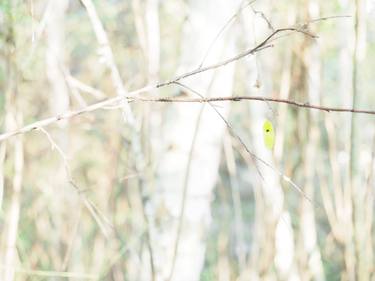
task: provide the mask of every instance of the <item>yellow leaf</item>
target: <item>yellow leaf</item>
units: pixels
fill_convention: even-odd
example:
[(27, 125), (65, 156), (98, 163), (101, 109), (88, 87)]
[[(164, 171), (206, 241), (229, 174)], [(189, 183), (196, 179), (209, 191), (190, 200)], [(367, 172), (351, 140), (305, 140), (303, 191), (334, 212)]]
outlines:
[(275, 141), (275, 133), (274, 128), (272, 124), (269, 120), (266, 119), (263, 124), (263, 133), (264, 143), (267, 148), (271, 150), (273, 149)]

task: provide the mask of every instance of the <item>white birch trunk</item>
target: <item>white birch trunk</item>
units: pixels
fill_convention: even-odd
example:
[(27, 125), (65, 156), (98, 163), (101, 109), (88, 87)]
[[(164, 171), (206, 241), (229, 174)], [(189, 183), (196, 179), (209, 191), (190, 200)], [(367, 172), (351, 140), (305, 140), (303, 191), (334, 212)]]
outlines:
[[(207, 234), (211, 219), (210, 207), (212, 191), (216, 182), (220, 156), (221, 139), (226, 126), (218, 115), (207, 105), (201, 113), (202, 105), (192, 104), (169, 105), (163, 120), (162, 133), (162, 152), (158, 160), (157, 178), (155, 194), (148, 209), (153, 218), (151, 236), (155, 259), (156, 280), (165, 280), (192, 281), (199, 280), (201, 271), (204, 263)], [(218, 1), (212, 0), (206, 1), (190, 0), (189, 19), (184, 29), (180, 70), (182, 72), (196, 68), (201, 62), (208, 47), (222, 26), (235, 11), (237, 1), (228, 2), (223, 0)], [(219, 70), (204, 73), (183, 82), (204, 96), (231, 95), (234, 69), (234, 64), (223, 67)], [(234, 54), (234, 39), (226, 37), (219, 39), (210, 53), (206, 63), (215, 62)], [(178, 234), (179, 221), (183, 200), (185, 200), (185, 205), (180, 233)], [(163, 209), (163, 218), (156, 215)], [(219, 110), (225, 115), (227, 108)], [(184, 198), (184, 187), (186, 187), (186, 193)], [(176, 238), (178, 242), (176, 248)]]
[[(65, 14), (68, 7), (69, 0), (61, 0), (57, 1), (51, 1), (49, 9), (49, 14), (46, 23), (46, 74), (50, 89), (48, 92), (49, 98), (50, 114), (55, 115), (61, 114), (69, 109), (69, 96), (66, 82), (63, 73), (65, 66)], [(61, 242), (64, 236), (62, 232), (64, 224), (64, 214), (70, 211), (72, 206), (76, 200), (75, 196), (68, 187), (68, 176), (65, 169), (64, 160), (59, 153), (55, 151), (51, 151), (51, 153), (56, 153), (58, 161), (55, 165), (56, 170), (52, 177), (48, 179), (53, 196), (48, 207), (54, 219), (54, 224), (53, 231), (50, 236), (51, 241), (51, 252), (61, 259), (55, 259), (53, 265), (57, 270), (61, 270), (64, 263), (63, 258), (63, 252), (61, 248)], [(68, 143), (68, 137), (64, 129), (68, 123), (63, 121), (58, 123), (58, 130), (51, 132), (51, 136), (53, 140), (61, 149), (65, 153), (67, 153)], [(47, 142), (49, 136), (45, 136)], [(57, 280), (53, 278), (50, 280)]]
[(64, 112), (69, 109), (69, 97), (65, 79), (63, 75), (63, 69), (65, 61), (65, 50), (64, 46), (65, 42), (65, 31), (64, 23), (65, 13), (68, 6), (69, 0), (51, 1), (51, 11), (47, 23), (46, 29), (47, 33), (47, 37), (46, 66), (47, 76), (51, 89), (50, 106), (52, 113), (57, 114)]
[[(294, 242), (294, 235), (291, 223), (289, 212), (283, 209), (284, 196), (281, 185), (279, 172), (283, 172), (281, 167), (278, 167), (274, 162), (272, 152), (266, 148), (263, 139), (263, 122), (268, 119), (275, 124), (275, 113), (269, 108), (273, 106), (266, 103), (250, 102), (249, 107), (251, 119), (251, 137), (252, 143), (251, 150), (255, 155), (275, 168), (274, 170), (261, 163), (260, 161), (255, 160), (258, 170), (254, 165), (248, 168), (254, 170), (257, 177), (254, 181), (255, 188), (261, 187), (261, 191), (256, 197), (256, 218), (254, 239), (252, 243), (252, 251), (251, 270), (241, 276), (241, 280), (249, 280), (251, 275), (251, 280), (299, 280), (299, 278), (294, 260), (295, 247)], [(263, 96), (268, 97), (273, 91), (273, 83), (272, 70), (275, 66), (275, 57), (271, 52), (274, 50), (268, 50), (266, 54), (260, 54), (256, 57), (248, 58), (247, 95)], [(247, 13), (244, 17), (244, 27), (246, 34), (249, 34), (248, 38), (247, 45), (253, 44), (262, 39), (267, 34), (271, 32), (263, 17), (257, 17), (253, 14)], [(291, 192), (297, 192), (288, 184), (288, 190), (290, 187)], [(277, 140), (278, 129), (276, 126), (276, 142)], [(263, 13), (267, 14), (267, 9), (262, 9)]]

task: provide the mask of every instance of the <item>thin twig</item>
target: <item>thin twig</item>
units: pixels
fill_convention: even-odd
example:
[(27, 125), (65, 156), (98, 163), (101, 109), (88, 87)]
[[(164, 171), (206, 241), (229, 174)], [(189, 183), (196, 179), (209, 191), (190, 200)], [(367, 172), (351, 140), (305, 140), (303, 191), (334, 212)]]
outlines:
[(181, 80), (197, 74), (218, 68), (241, 59), (247, 56), (252, 55), (257, 52), (267, 48), (273, 47), (273, 45), (264, 45), (266, 46), (257, 47), (246, 51), (236, 56), (218, 63), (206, 67), (198, 68), (190, 72), (185, 73), (171, 80), (164, 82), (158, 84), (157, 87), (158, 88), (170, 85)]
[[(46, 277), (67, 278), (71, 278), (77, 280), (90, 279), (97, 280), (98, 276), (95, 274), (82, 273), (78, 272), (58, 271), (54, 271), (38, 270), (21, 268), (21, 267), (12, 266), (13, 269), (14, 267), (15, 272), (21, 274), (29, 276), (27, 277), (33, 276)], [(6, 268), (6, 266), (2, 264), (0, 264), (0, 268)]]
[(86, 84), (72, 76), (68, 73), (67, 78), (67, 82), (73, 87), (82, 92), (87, 93), (91, 95), (97, 99), (102, 99), (106, 97), (106, 95), (102, 92), (89, 85)]
[(168, 97), (162, 98), (136, 97), (132, 97), (128, 98), (132, 101), (151, 102), (171, 102), (175, 103), (177, 102), (196, 103), (200, 103), (221, 102), (228, 101), (235, 102), (247, 100), (255, 100), (265, 102), (283, 103), (298, 107), (305, 108), (314, 109), (329, 112), (341, 112), (360, 113), (364, 114), (375, 115), (375, 110), (360, 109), (348, 108), (332, 107), (320, 105), (316, 105), (308, 103), (299, 102), (294, 100), (275, 98), (270, 98), (259, 96), (222, 96), (224, 97), (201, 98), (178, 98)]
[[(111, 73), (111, 77), (118, 96), (126, 95), (126, 90), (120, 74), (120, 72), (115, 62), (114, 57), (107, 34), (96, 10), (94, 3), (90, 0), (80, 0), (83, 5), (86, 9), (87, 13), (92, 24), (95, 35), (99, 44), (101, 48), (102, 54), (104, 58)], [(132, 127), (135, 121), (134, 116), (128, 103), (124, 102), (126, 103), (122, 103), (123, 107), (123, 113), (126, 120)]]
[[(215, 112), (216, 112), (226, 125), (231, 133), (234, 135), (252, 158), (254, 164), (261, 179), (264, 180), (264, 178), (256, 162), (257, 158), (248, 148), (244, 142), (238, 134), (236, 134), (233, 128), (229, 123), (224, 117), (211, 102), (212, 101), (207, 101), (207, 102)], [(208, 98), (203, 98), (203, 96), (199, 93), (193, 89), (186, 85), (179, 82), (175, 82), (175, 84), (187, 89), (188, 90), (201, 97), (201, 99), (206, 99)]]
[(275, 30), (272, 24), (271, 25), (271, 21), (265, 16), (264, 12), (256, 10), (251, 6), (252, 12), (253, 10), (254, 15), (260, 15), (261, 18), (265, 21), (267, 25), (270, 30), (275, 31)]
[(309, 23), (314, 23), (318, 22), (323, 21), (334, 19), (341, 18), (350, 18), (353, 16), (347, 15), (339, 15), (337, 16), (329, 16), (323, 17), (312, 19), (306, 22), (301, 24), (302, 25), (311, 24)]
[(206, 60), (212, 48), (218, 39), (228, 26), (238, 17), (241, 12), (249, 6), (253, 4), (256, 0), (255, 0), (247, 2), (244, 6), (242, 2), (240, 6), (238, 9), (235, 14), (230, 17), (227, 21), (221, 28), (207, 49), (200, 64), (198, 68), (201, 68)]
[[(61, 114), (38, 121), (16, 130), (7, 132), (0, 135), (0, 142), (5, 140), (16, 135), (22, 134), (44, 127), (62, 120), (70, 119), (79, 115), (95, 111), (99, 109), (103, 109), (105, 107), (122, 101), (126, 96), (117, 96), (112, 98), (106, 99), (83, 108), (77, 110), (71, 111), (67, 111)], [(155, 86), (146, 86), (146, 87), (136, 90), (127, 94), (134, 95), (145, 92), (149, 91), (155, 88)]]
[(310, 104), (287, 99), (271, 98), (256, 96), (230, 96), (224, 97), (202, 98), (171, 98), (169, 97), (163, 98), (139, 97), (131, 96), (150, 91), (156, 87), (153, 86), (147, 86), (129, 93), (130, 96), (119, 96), (98, 102), (81, 109), (73, 111), (68, 111), (60, 115), (48, 118), (38, 121), (16, 130), (7, 132), (0, 135), (0, 142), (16, 135), (23, 134), (49, 125), (56, 122), (74, 117), (101, 109), (119, 102), (125, 98), (130, 101), (147, 102), (181, 102), (200, 103), (226, 101), (235, 102), (245, 100), (254, 100), (288, 104), (294, 106), (303, 108), (314, 109), (329, 112), (340, 112), (357, 113), (375, 115), (375, 110), (349, 108), (331, 107), (327, 106)]
[[(23, 134), (59, 121), (69, 119), (85, 113), (89, 113), (120, 102), (124, 100), (124, 99), (133, 100), (135, 95), (146, 92), (168, 85), (172, 84), (186, 78), (206, 71), (215, 69), (236, 61), (260, 51), (273, 46), (268, 44), (277, 34), (288, 31), (292, 31), (302, 33), (307, 36), (315, 38), (316, 36), (304, 30), (292, 27), (287, 28), (281, 28), (276, 30), (268, 36), (259, 44), (255, 47), (226, 60), (206, 67), (197, 69), (178, 76), (174, 79), (159, 83), (155, 85), (149, 85), (131, 92), (122, 94), (115, 97), (106, 99), (83, 108), (73, 111), (68, 111), (56, 116), (48, 118), (38, 121), (16, 130), (7, 132), (0, 134), (0, 142), (19, 134)], [(319, 109), (327, 111), (339, 111), (359, 113), (375, 114), (375, 112), (366, 110), (350, 109), (331, 108), (320, 106), (312, 106), (292, 101), (281, 101), (281, 100), (277, 102), (282, 102), (302, 107)], [(261, 100), (266, 100), (262, 96)], [(163, 99), (159, 99), (158, 101), (163, 101)], [(140, 97), (138, 101), (142, 101)], [(238, 101), (240, 99), (236, 97)], [(203, 100), (199, 102), (204, 102)]]
[(259, 51), (263, 50), (267, 48), (273, 47), (274, 46), (267, 43), (275, 36), (280, 33), (288, 31), (292, 31), (296, 32), (301, 33), (312, 38), (317, 38), (317, 36), (305, 30), (302, 30), (298, 28), (292, 27), (286, 28), (280, 28), (276, 30), (269, 35), (260, 43), (255, 47), (247, 50), (233, 57), (212, 65), (196, 69), (192, 71), (183, 74), (171, 80), (157, 84), (158, 88), (172, 84), (181, 80), (189, 77), (203, 72), (221, 67), (241, 59), (247, 56), (252, 55)]
[[(257, 161), (261, 163), (279, 175), (282, 179), (283, 180), (288, 183), (294, 188), (306, 199), (313, 205), (317, 204), (315, 203), (303, 192), (302, 188), (292, 181), (292, 179), (287, 176), (267, 162), (261, 158), (259, 157), (250, 150), (242, 139), (235, 131), (228, 121), (225, 118), (215, 107), (211, 105), (210, 101), (208, 101), (208, 104), (212, 106), (210, 107), (216, 112), (226, 125), (231, 134), (235, 137), (236, 137), (246, 151), (252, 158), (253, 160), (257, 160), (254, 163), (260, 177), (264, 180), (264, 178), (260, 171), (260, 170), (257, 164)], [(175, 85), (176, 84), (187, 89), (200, 96), (202, 96), (201, 94), (189, 87), (181, 83), (176, 82)], [(214, 99), (216, 98), (211, 98)]]
[(95, 206), (96, 205), (84, 195), (81, 190), (74, 181), (72, 175), (70, 166), (68, 160), (68, 158), (65, 153), (58, 144), (54, 141), (52, 137), (43, 127), (39, 127), (38, 130), (45, 134), (47, 138), (51, 145), (51, 149), (54, 150), (56, 149), (63, 161), (66, 174), (68, 181), (75, 189), (93, 218), (96, 222), (104, 235), (107, 239), (109, 236), (109, 232), (107, 229), (106, 225), (112, 228), (114, 227), (110, 222), (100, 210)]
[(263, 46), (266, 44), (260, 45), (273, 37), (272, 33), (266, 40), (256, 47), (243, 53), (219, 63), (208, 66), (185, 74), (177, 77), (174, 79), (154, 85), (149, 85), (134, 91), (127, 93), (125, 91), (113, 98), (109, 98), (93, 104), (75, 111), (68, 111), (56, 116), (44, 119), (28, 125), (22, 128), (12, 131), (4, 133), (0, 135), (0, 142), (19, 134), (23, 134), (51, 124), (59, 121), (72, 118), (82, 114), (98, 110), (111, 105), (122, 102), (125, 98), (129, 99), (129, 96), (134, 96), (141, 93), (150, 91), (164, 86), (169, 85), (182, 79), (193, 75), (217, 68), (235, 61), (254, 53), (269, 47), (271, 46)]

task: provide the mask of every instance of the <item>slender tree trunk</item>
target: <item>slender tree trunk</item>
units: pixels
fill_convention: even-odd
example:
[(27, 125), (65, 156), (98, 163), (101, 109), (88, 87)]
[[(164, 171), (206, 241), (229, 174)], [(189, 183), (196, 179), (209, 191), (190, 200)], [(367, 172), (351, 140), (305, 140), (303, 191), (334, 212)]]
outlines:
[[(363, 121), (363, 117), (352, 114), (351, 118), (350, 143), (350, 180), (352, 199), (354, 201), (353, 210), (354, 238), (355, 248), (356, 272), (355, 280), (365, 281), (370, 280), (371, 276), (372, 253), (368, 249), (372, 249), (371, 235), (368, 231), (372, 224), (372, 216), (368, 217), (368, 212), (366, 206), (368, 203), (368, 197), (371, 197), (371, 190), (367, 190), (365, 170), (360, 168), (364, 166), (363, 152), (361, 154), (360, 144), (366, 143), (366, 139), (370, 134), (363, 134), (361, 130), (361, 125)], [(364, 103), (365, 98), (361, 90), (361, 63), (365, 57), (366, 47), (366, 16), (365, 9), (366, 1), (356, 0), (354, 3), (354, 37), (352, 57), (352, 108), (360, 107)]]
[[(276, 169), (271, 169), (259, 161), (255, 160), (256, 166), (251, 166), (257, 176), (254, 182), (256, 197), (256, 217), (254, 225), (255, 234), (252, 243), (252, 253), (249, 274), (253, 280), (299, 280), (294, 259), (295, 248), (294, 241), (294, 233), (291, 224), (290, 213), (284, 209), (284, 196), (281, 185), (279, 172), (283, 172), (281, 167), (276, 164), (273, 157), (273, 151), (268, 150), (264, 144), (262, 128), (265, 119), (270, 119), (275, 125), (277, 114), (272, 110), (272, 105), (265, 103), (249, 103), (251, 127), (252, 152), (259, 158), (266, 162)], [(275, 58), (271, 52), (265, 56), (261, 55), (248, 59), (247, 80), (247, 95), (262, 95), (267, 96), (273, 93), (273, 79), (271, 71), (262, 71), (262, 69), (272, 70), (275, 65)], [(254, 34), (266, 34), (270, 32), (269, 27), (264, 18), (254, 13), (247, 13), (244, 17), (244, 32), (249, 35), (247, 45), (256, 43), (257, 39)], [(296, 192), (290, 185), (286, 184), (289, 191)], [(261, 9), (266, 14), (270, 13), (267, 9)], [(247, 280), (248, 276), (244, 274), (242, 280)], [(276, 128), (276, 139), (280, 129)]]
[[(65, 60), (65, 15), (69, 1), (67, 0), (51, 1), (50, 11), (46, 25), (47, 42), (46, 57), (46, 75), (50, 86), (49, 99), (50, 110), (52, 115), (57, 115), (69, 110), (69, 95), (67, 87), (67, 83), (64, 76)], [(64, 239), (63, 231), (65, 221), (64, 216), (70, 209), (68, 206), (74, 202), (75, 197), (68, 188), (68, 178), (64, 161), (59, 154), (57, 154), (58, 160), (56, 171), (54, 176), (50, 183), (51, 188), (54, 194), (55, 202), (49, 206), (54, 220), (54, 231), (50, 236), (53, 246), (50, 251), (59, 259), (54, 259), (53, 266), (60, 271), (64, 263), (62, 243)], [(61, 149), (65, 153), (67, 153), (68, 145), (68, 137), (65, 130), (67, 126), (67, 122), (60, 122), (58, 130), (51, 133), (52, 139)]]
[[(18, 228), (20, 219), (21, 199), (21, 194), (23, 178), (24, 158), (24, 148), (22, 136), (18, 136), (7, 148), (4, 142), (1, 146), (2, 162), (5, 157), (6, 150), (8, 153), (8, 161), (13, 161), (13, 178), (9, 178), (9, 186), (3, 186), (8, 189), (10, 201), (9, 208), (5, 212), (5, 221), (3, 234), (5, 243), (2, 248), (1, 254), (2, 268), (0, 272), (0, 279), (6, 281), (12, 281), (15, 277), (15, 269), (18, 264), (17, 246)], [(7, 41), (5, 50), (6, 62), (6, 72), (5, 107), (5, 130), (14, 130), (22, 125), (22, 112), (19, 110), (17, 92), (18, 94), (18, 72), (15, 55), (15, 49), (16, 45), (14, 28), (13, 13), (14, 1), (7, 1), (9, 5), (9, 13), (6, 18), (6, 33)], [(1, 184), (5, 183), (3, 178)]]
[[(199, 280), (205, 257), (205, 247), (208, 229), (211, 221), (210, 206), (212, 193), (217, 177), (217, 172), (220, 159), (221, 140), (225, 127), (219, 116), (208, 106), (186, 105), (168, 105), (167, 112), (163, 117), (162, 136), (162, 153), (158, 159), (157, 181), (155, 193), (149, 205), (153, 219), (152, 242), (154, 246), (156, 275), (158, 280)], [(222, 26), (235, 11), (237, 1), (209, 0), (210, 1), (190, 0), (189, 5), (189, 20), (184, 28), (182, 44), (182, 54), (180, 68), (181, 72), (196, 68), (201, 62), (207, 49)], [(233, 64), (216, 71), (202, 74), (182, 82), (205, 96), (228, 95), (232, 94), (232, 85), (234, 69)], [(221, 37), (210, 52), (207, 60), (212, 62), (231, 56), (234, 51), (234, 41), (232, 36), (225, 36), (225, 40)], [(182, 92), (197, 96), (186, 88)], [(220, 110), (226, 116), (227, 107)]]
[[(317, 237), (315, 217), (315, 209), (317, 205), (306, 200), (302, 200), (300, 206), (300, 223), (299, 250), (299, 264), (302, 280), (315, 280), (320, 281), (325, 279), (323, 269), (320, 251), (317, 242)], [(304, 193), (313, 201), (315, 201), (314, 180), (317, 170), (314, 164), (318, 161), (317, 157), (319, 144), (318, 113), (313, 111), (298, 111), (297, 127), (300, 134), (299, 140), (300, 140), (302, 168), (302, 174), (304, 174)], [(296, 71), (300, 73), (295, 80), (300, 81), (297, 89), (292, 90), (299, 95), (297, 99), (319, 104), (320, 100), (321, 85), (320, 78), (321, 76), (319, 54), (319, 46), (313, 42), (309, 38), (305, 38), (297, 52), (296, 63)], [(301, 10), (305, 12), (304, 20), (307, 21), (311, 18), (319, 18), (319, 7), (317, 1), (311, 0), (301, 1)]]

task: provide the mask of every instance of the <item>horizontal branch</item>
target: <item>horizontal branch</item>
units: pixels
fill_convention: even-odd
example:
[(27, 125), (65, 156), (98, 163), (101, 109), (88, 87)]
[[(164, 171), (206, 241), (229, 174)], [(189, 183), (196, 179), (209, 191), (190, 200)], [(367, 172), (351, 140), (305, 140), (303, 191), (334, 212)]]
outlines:
[[(179, 99), (173, 100), (170, 98), (155, 98), (155, 99), (140, 97), (135, 97), (136, 95), (169, 85), (174, 84), (183, 79), (201, 73), (221, 67), (234, 62), (248, 56), (265, 49), (272, 47), (269, 43), (274, 40), (276, 35), (287, 31), (292, 32), (301, 33), (312, 38), (318, 37), (306, 30), (294, 27), (289, 27), (287, 28), (281, 28), (274, 31), (270, 34), (260, 43), (255, 47), (245, 51), (235, 56), (214, 64), (204, 67), (200, 67), (194, 70), (178, 76), (173, 79), (153, 85), (149, 85), (134, 91), (121, 95), (103, 100), (78, 110), (70, 111), (48, 118), (30, 124), (18, 129), (0, 134), (0, 142), (16, 135), (23, 134), (49, 125), (58, 121), (68, 119), (87, 113), (102, 109), (115, 104), (121, 103), (126, 99), (130, 101), (170, 102), (199, 102), (220, 101), (218, 97), (217, 100), (200, 99), (192, 99), (186, 100)], [(373, 111), (350, 109), (330, 108), (321, 106), (317, 106), (300, 103), (294, 101), (280, 100), (273, 100), (261, 97), (223, 97), (221, 101), (236, 101), (248, 99), (288, 103), (295, 106), (313, 108), (328, 111), (335, 111), (361, 113), (374, 114)]]
[[(129, 96), (121, 97), (116, 97), (105, 100), (75, 111), (69, 111), (63, 114), (41, 120), (26, 126), (20, 129), (5, 133), (0, 135), (0, 142), (5, 140), (13, 136), (41, 128), (61, 120), (69, 119), (82, 114), (95, 111), (120, 102), (124, 99), (126, 99), (130, 102), (151, 102), (174, 103), (199, 103), (222, 102), (235, 102), (251, 100), (267, 102), (282, 103), (302, 108), (314, 109), (327, 112), (339, 112), (360, 113), (364, 114), (375, 115), (375, 110), (333, 107), (300, 102), (286, 99), (270, 98), (258, 96), (229, 96), (223, 97), (201, 98), (184, 98), (166, 97), (158, 98)], [(135, 95), (147, 92), (155, 88), (155, 86), (150, 86), (128, 93), (131, 95)]]
[(167, 98), (169, 97), (163, 98), (135, 97), (126, 97), (129, 101), (152, 102), (189, 103), (198, 103), (221, 102), (227, 101), (230, 102), (234, 102), (248, 100), (254, 100), (266, 102), (285, 103), (293, 106), (324, 111), (329, 112), (344, 112), (359, 113), (366, 114), (375, 115), (375, 110), (370, 110), (349, 108), (331, 107), (300, 102), (292, 100), (275, 98), (270, 98), (258, 96), (226, 96), (224, 97), (200, 98)]
[(170, 80), (165, 82), (159, 83), (157, 86), (158, 88), (172, 84), (181, 80), (188, 77), (224, 66), (228, 64), (236, 61), (260, 51), (274, 46), (268, 44), (272, 38), (273, 39), (277, 34), (282, 33), (287, 31), (292, 32), (296, 32), (301, 33), (312, 38), (317, 38), (317, 36), (303, 29), (292, 27), (287, 28), (280, 28), (274, 31), (255, 47), (247, 50), (231, 58), (225, 60), (221, 62), (204, 67), (200, 67), (192, 71), (185, 73)]
[[(70, 119), (79, 115), (95, 111), (120, 102), (127, 96), (115, 96), (117, 97), (107, 99), (93, 104), (78, 110), (64, 112), (64, 113), (35, 122), (18, 129), (0, 134), (0, 142), (1, 142), (9, 138), (17, 135), (22, 134), (45, 127), (53, 123), (63, 120)], [(145, 87), (128, 93), (128, 95), (135, 95), (146, 92), (150, 91), (157, 86), (147, 86)]]

